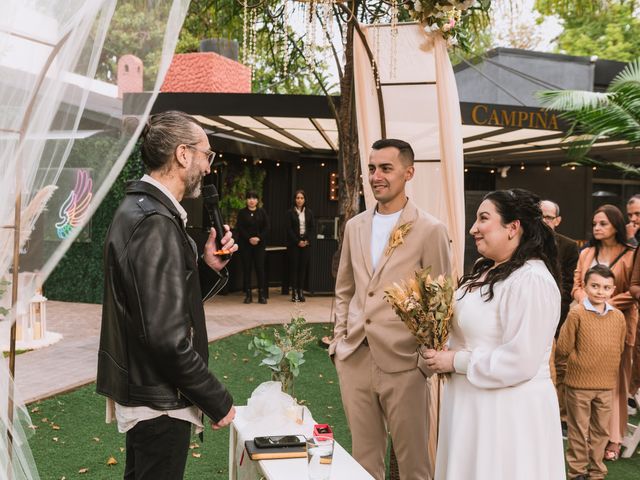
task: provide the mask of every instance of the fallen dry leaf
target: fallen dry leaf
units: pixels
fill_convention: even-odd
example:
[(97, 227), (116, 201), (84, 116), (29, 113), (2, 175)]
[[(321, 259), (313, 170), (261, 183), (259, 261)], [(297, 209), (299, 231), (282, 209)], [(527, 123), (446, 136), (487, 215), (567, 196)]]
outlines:
[(40, 408), (39, 410), (39, 407), (33, 407), (35, 408), (31, 409), (31, 413), (35, 413), (39, 412)]
[(59, 438), (58, 437), (54, 437), (51, 439), (55, 442), (58, 442)]
[(198, 444), (194, 442), (190, 444), (189, 449), (195, 449), (200, 448), (199, 444)]
[(83, 474), (88, 473), (89, 469), (87, 468), (80, 468), (78, 472), (79, 474)]
[(33, 430), (35, 430), (39, 428), (38, 426), (34, 425), (28, 425), (28, 429), (29, 428)]
[(120, 447), (120, 452), (124, 452), (125, 450), (125, 448), (124, 447)]
[(117, 465), (118, 463), (116, 459), (112, 456), (110, 456), (106, 463), (109, 466)]
[(60, 430), (60, 426), (57, 425), (52, 423), (51, 426), (52, 429), (55, 430)]
[(196, 452), (193, 452), (192, 455), (194, 458), (200, 458), (201, 456), (201, 454)]
[(48, 423), (48, 418), (45, 417), (41, 419), (41, 422), (46, 423)]
[(98, 437), (93, 437), (93, 441), (97, 442), (95, 443), (100, 442), (100, 438)]

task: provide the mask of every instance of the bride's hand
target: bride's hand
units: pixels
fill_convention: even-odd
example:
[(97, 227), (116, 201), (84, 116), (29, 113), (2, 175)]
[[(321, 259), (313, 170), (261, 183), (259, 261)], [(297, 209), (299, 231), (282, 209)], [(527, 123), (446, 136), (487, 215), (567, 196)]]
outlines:
[(430, 349), (423, 352), (422, 354), (426, 361), (426, 364), (428, 368), (436, 373), (448, 373), (454, 371), (454, 366), (453, 362), (456, 351), (446, 349), (442, 351), (438, 351)]

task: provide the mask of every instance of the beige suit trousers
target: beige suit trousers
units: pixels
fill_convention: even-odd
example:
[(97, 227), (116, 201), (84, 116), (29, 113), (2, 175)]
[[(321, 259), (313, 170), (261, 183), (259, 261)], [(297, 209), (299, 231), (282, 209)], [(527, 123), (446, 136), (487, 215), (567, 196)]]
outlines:
[(568, 438), (568, 448), (566, 454), (569, 478), (574, 478), (581, 475), (588, 475), (591, 480), (604, 479), (608, 473), (603, 459), (609, 435), (609, 428), (612, 406), (613, 390), (587, 390), (565, 387), (565, 394), (567, 414)]
[(342, 399), (352, 437), (352, 456), (377, 480), (384, 480), (388, 432), (390, 432), (398, 464), (401, 480), (428, 480), (432, 478), (434, 467), (428, 456), (429, 421), (428, 416), (429, 381), (418, 368), (395, 373), (385, 373), (376, 364), (368, 346), (362, 345), (345, 360), (335, 359), (336, 368), (339, 376)]

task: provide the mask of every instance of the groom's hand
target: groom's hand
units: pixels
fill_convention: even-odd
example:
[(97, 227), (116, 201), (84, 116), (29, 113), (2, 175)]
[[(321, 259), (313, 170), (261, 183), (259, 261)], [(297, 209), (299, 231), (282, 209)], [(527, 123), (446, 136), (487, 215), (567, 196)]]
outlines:
[(235, 407), (232, 406), (227, 415), (216, 423), (212, 422), (211, 426), (213, 430), (218, 430), (227, 426), (231, 424), (231, 423), (235, 417)]

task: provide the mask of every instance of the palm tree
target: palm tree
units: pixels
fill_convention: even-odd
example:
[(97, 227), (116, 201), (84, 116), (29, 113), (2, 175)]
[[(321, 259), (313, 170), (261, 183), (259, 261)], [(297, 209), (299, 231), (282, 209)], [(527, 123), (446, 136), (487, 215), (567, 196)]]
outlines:
[[(567, 137), (574, 137), (569, 143), (568, 153), (571, 158), (582, 164), (602, 164), (594, 160), (588, 159), (587, 155), (594, 143), (605, 138), (611, 141), (625, 141), (630, 146), (635, 147), (640, 145), (640, 57), (626, 66), (615, 78), (609, 86), (606, 92), (579, 91), (571, 90), (539, 92), (538, 96), (547, 108), (560, 111), (560, 116), (569, 122), (570, 126)], [(606, 164), (640, 176), (640, 169), (620, 162)]]

